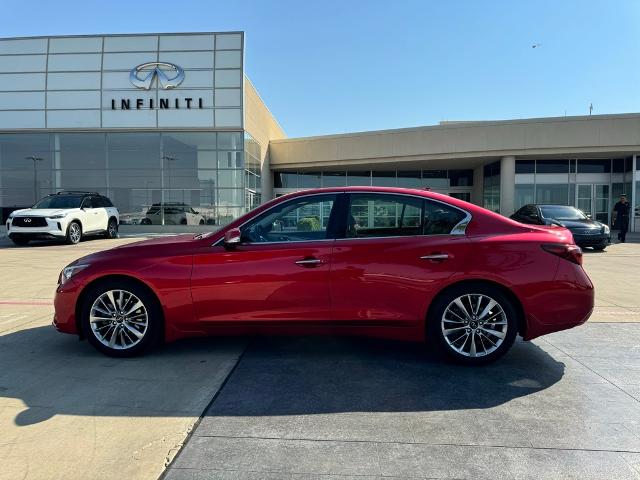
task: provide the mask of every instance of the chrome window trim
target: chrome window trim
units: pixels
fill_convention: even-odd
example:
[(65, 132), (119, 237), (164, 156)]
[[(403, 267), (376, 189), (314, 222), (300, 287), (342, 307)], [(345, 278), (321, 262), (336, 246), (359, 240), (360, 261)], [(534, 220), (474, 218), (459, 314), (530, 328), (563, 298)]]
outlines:
[[(382, 238), (397, 238), (420, 237), (445, 236), (462, 236), (466, 234), (466, 228), (472, 219), (471, 213), (461, 208), (443, 201), (418, 195), (405, 193), (386, 192), (366, 190), (352, 190), (348, 191), (341, 191), (321, 193), (313, 193), (297, 196), (285, 202), (286, 203), (306, 197), (326, 195), (355, 194), (375, 194), (401, 196), (405, 196), (421, 200), (427, 200), (442, 204), (460, 211), (464, 213), (465, 217), (453, 227), (449, 234), (445, 234), (385, 236), (377, 236), (357, 238), (340, 238), (309, 240), (303, 240), (272, 242), (256, 242), (243, 245), (265, 245), (295, 243), (343, 240), (362, 240)], [(248, 223), (256, 218), (256, 215), (235, 228), (240, 229)], [(261, 215), (282, 204), (282, 203), (277, 203), (260, 213)], [(222, 246), (224, 241), (223, 237), (210, 246)]]

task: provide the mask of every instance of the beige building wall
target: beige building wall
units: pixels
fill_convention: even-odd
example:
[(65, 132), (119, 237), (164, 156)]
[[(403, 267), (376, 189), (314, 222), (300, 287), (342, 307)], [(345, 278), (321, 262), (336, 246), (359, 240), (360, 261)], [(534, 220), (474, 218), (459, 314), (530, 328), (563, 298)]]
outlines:
[(270, 161), (272, 169), (310, 168), (363, 167), (379, 168), (379, 164), (390, 163), (394, 167), (401, 168), (419, 164), (424, 168), (444, 168), (448, 165), (455, 168), (457, 160), (467, 159), (464, 168), (470, 168), (509, 156), (578, 155), (603, 156), (610, 154), (634, 152), (640, 151), (640, 115), (635, 114), (588, 116), (481, 122), (453, 122), (436, 126), (278, 140), (272, 141), (270, 147)]
[(273, 175), (270, 168), (270, 141), (280, 139), (286, 138), (286, 134), (260, 97), (257, 91), (249, 79), (245, 75), (244, 80), (244, 121), (245, 131), (253, 137), (261, 146), (261, 171), (262, 193), (263, 199), (269, 199), (273, 197)]

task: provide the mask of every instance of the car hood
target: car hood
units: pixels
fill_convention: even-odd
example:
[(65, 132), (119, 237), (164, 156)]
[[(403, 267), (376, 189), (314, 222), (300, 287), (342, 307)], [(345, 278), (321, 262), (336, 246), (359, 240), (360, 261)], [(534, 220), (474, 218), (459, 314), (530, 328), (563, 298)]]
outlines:
[(139, 241), (119, 246), (111, 250), (116, 251), (123, 251), (129, 249), (136, 249), (159, 246), (168, 247), (172, 245), (180, 245), (196, 241), (195, 234), (191, 234), (169, 235), (171, 236), (160, 237)]
[(599, 222), (590, 219), (580, 220), (569, 220), (553, 219), (554, 221), (571, 230), (574, 229), (601, 229), (603, 225)]
[(141, 261), (166, 258), (184, 253), (198, 244), (199, 240), (194, 239), (194, 234), (185, 234), (181, 235), (171, 236), (140, 241), (116, 247), (111, 249), (98, 252), (82, 257), (73, 262), (72, 264), (107, 264), (117, 259), (126, 259), (132, 265)]
[(14, 216), (35, 216), (48, 217), (56, 215), (69, 213), (72, 209), (23, 209), (12, 212)]

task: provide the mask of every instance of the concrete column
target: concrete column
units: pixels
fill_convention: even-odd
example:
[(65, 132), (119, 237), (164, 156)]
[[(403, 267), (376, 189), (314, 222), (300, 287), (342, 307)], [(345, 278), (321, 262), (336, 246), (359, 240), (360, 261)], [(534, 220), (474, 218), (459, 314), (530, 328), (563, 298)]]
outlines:
[(504, 156), (500, 162), (500, 212), (502, 215), (509, 216), (514, 212), (515, 198), (515, 156)]
[(266, 149), (266, 152), (263, 157), (261, 165), (261, 203), (264, 203), (274, 198), (273, 187), (273, 174), (270, 168), (269, 155), (268, 147), (261, 147)]
[(473, 169), (473, 185), (471, 193), (471, 203), (481, 206), (483, 206), (484, 168), (484, 166), (479, 166)]

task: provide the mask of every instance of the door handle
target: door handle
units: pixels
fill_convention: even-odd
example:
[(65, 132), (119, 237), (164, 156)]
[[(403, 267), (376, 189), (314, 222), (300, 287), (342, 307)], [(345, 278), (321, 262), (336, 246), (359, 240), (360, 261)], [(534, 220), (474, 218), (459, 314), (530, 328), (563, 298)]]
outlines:
[(299, 260), (295, 262), (297, 266), (298, 265), (304, 267), (314, 267), (319, 265), (323, 263), (324, 262), (320, 259), (314, 258), (304, 258), (306, 259)]
[(426, 260), (433, 262), (440, 262), (449, 259), (449, 255), (446, 253), (436, 253), (428, 255), (422, 256), (419, 259)]

